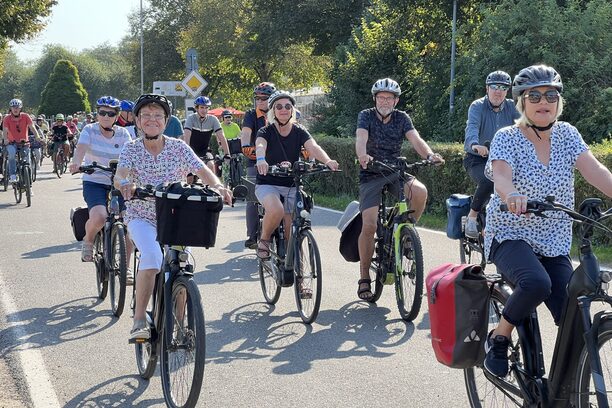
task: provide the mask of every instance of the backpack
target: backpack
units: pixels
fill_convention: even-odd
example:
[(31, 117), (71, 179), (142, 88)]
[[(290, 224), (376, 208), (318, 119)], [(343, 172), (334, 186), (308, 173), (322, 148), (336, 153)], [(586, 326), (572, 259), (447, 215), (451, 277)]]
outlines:
[(479, 265), (446, 263), (438, 266), (429, 272), (426, 281), (432, 344), (437, 360), (441, 363), (452, 368), (467, 368), (475, 366), (483, 362), (485, 354), (484, 345), (487, 337), (489, 306), (489, 286), (483, 271)]
[(455, 239), (459, 239), (463, 238), (462, 217), (466, 217), (469, 214), (472, 196), (460, 194), (453, 194), (446, 200), (447, 214), (447, 226), (446, 233), (448, 238)]
[(85, 225), (89, 218), (88, 207), (77, 207), (71, 209), (70, 214), (70, 221), (74, 236), (77, 241), (82, 241), (85, 235)]

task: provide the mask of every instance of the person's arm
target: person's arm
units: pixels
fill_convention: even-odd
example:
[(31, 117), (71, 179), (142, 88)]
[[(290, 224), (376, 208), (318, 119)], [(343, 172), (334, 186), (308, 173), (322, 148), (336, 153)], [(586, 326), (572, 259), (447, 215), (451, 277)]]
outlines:
[(469, 153), (473, 152), (473, 147), (479, 145), (479, 134), (481, 122), (481, 111), (483, 104), (476, 101), (471, 104), (468, 111), (468, 117), (465, 130), (464, 150)]
[(224, 186), (219, 179), (208, 166), (205, 165), (195, 172), (198, 177), (203, 180), (206, 184), (219, 191), (219, 193), (223, 198), (226, 203), (231, 204), (232, 202), (232, 195), (231, 191)]
[(337, 161), (330, 159), (328, 155), (316, 142), (313, 138), (309, 138), (304, 144), (306, 150), (310, 156), (323, 163), (331, 169), (334, 170), (338, 170), (339, 165), (338, 165)]
[(89, 151), (90, 145), (90, 138), (88, 132), (82, 132), (81, 138), (79, 140), (76, 146), (72, 160), (69, 166), (69, 171), (72, 173), (76, 172), (83, 161), (85, 154)]
[(224, 153), (224, 155), (229, 155), (229, 146), (226, 138), (225, 137), (224, 133), (222, 128), (219, 128), (215, 133), (216, 138)]
[(590, 150), (586, 150), (579, 155), (576, 161), (576, 167), (587, 182), (602, 192), (608, 197), (612, 197), (612, 173), (601, 163), (597, 160)]
[(266, 175), (268, 170), (269, 166), (266, 160), (267, 141), (265, 138), (258, 136), (256, 140), (256, 163), (257, 169), (259, 174)]
[(6, 145), (8, 142), (8, 130), (6, 125), (3, 125), (2, 136), (2, 144)]
[(42, 141), (39, 135), (39, 133), (35, 126), (32, 124), (31, 123), (28, 127), (32, 132), (36, 141), (40, 142)]
[(417, 130), (414, 128), (405, 133), (406, 139), (410, 142), (417, 153), (424, 159), (430, 160), (435, 163), (444, 163), (444, 159), (438, 154), (434, 153), (427, 143), (421, 138)]
[(509, 211), (514, 213), (517, 215), (524, 213), (526, 210), (527, 201), (528, 197), (518, 192), (512, 181), (512, 169), (509, 163), (503, 160), (494, 160), (491, 162), (494, 187), (495, 190), (500, 197), (508, 206)]
[(192, 134), (191, 129), (187, 128), (184, 129), (183, 139), (188, 146), (190, 145), (190, 141), (191, 135)]
[(367, 163), (371, 161), (372, 157), (367, 154), (366, 148), (369, 135), (368, 130), (361, 128), (357, 128), (356, 133), (356, 142), (355, 146), (357, 158), (362, 168), (365, 169), (367, 168)]

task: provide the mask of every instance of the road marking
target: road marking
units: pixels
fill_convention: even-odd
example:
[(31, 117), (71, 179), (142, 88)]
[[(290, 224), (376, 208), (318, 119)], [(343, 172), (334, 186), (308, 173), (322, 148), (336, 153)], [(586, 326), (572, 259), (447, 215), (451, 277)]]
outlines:
[[(29, 391), (30, 397), (35, 408), (41, 407), (59, 408), (60, 405), (43, 361), (42, 355), (38, 349), (32, 348), (25, 349), (16, 351), (22, 368)], [(2, 307), (8, 316), (13, 316), (13, 318), (8, 320), (9, 327), (14, 331), (14, 339), (27, 338), (28, 334), (21, 325), (14, 323), (21, 321), (16, 305), (8, 292), (8, 288), (5, 284), (0, 273), (0, 299)]]
[(7, 231), (9, 232), (5, 232), (4, 235), (31, 235), (44, 234), (44, 232), (42, 231)]

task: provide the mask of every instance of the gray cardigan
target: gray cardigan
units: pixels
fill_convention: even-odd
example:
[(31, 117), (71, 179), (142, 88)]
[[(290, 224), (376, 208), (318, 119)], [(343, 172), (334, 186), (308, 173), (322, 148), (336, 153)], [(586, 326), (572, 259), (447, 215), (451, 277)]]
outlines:
[(470, 106), (465, 131), (465, 136), (464, 149), (466, 153), (477, 155), (472, 150), (472, 145), (484, 145), (485, 142), (490, 142), (497, 131), (497, 130), (514, 124), (514, 120), (519, 118), (520, 116), (512, 99), (505, 99), (498, 112), (494, 111), (490, 102), (487, 96), (474, 100)]

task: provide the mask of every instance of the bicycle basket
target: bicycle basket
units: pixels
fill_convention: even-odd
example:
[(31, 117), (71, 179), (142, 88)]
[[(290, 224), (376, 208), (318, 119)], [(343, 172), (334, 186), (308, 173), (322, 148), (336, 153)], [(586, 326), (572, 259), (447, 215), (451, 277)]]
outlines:
[(461, 239), (463, 236), (461, 221), (461, 217), (467, 216), (470, 210), (471, 200), (471, 196), (460, 194), (453, 194), (446, 200), (447, 214), (447, 237), (453, 239)]
[(182, 183), (174, 183), (169, 185), (158, 186), (155, 193), (156, 199), (157, 239), (161, 244), (176, 245), (182, 245), (207, 248), (215, 245), (219, 214), (223, 207), (222, 197), (217, 193), (206, 187), (193, 186)]

